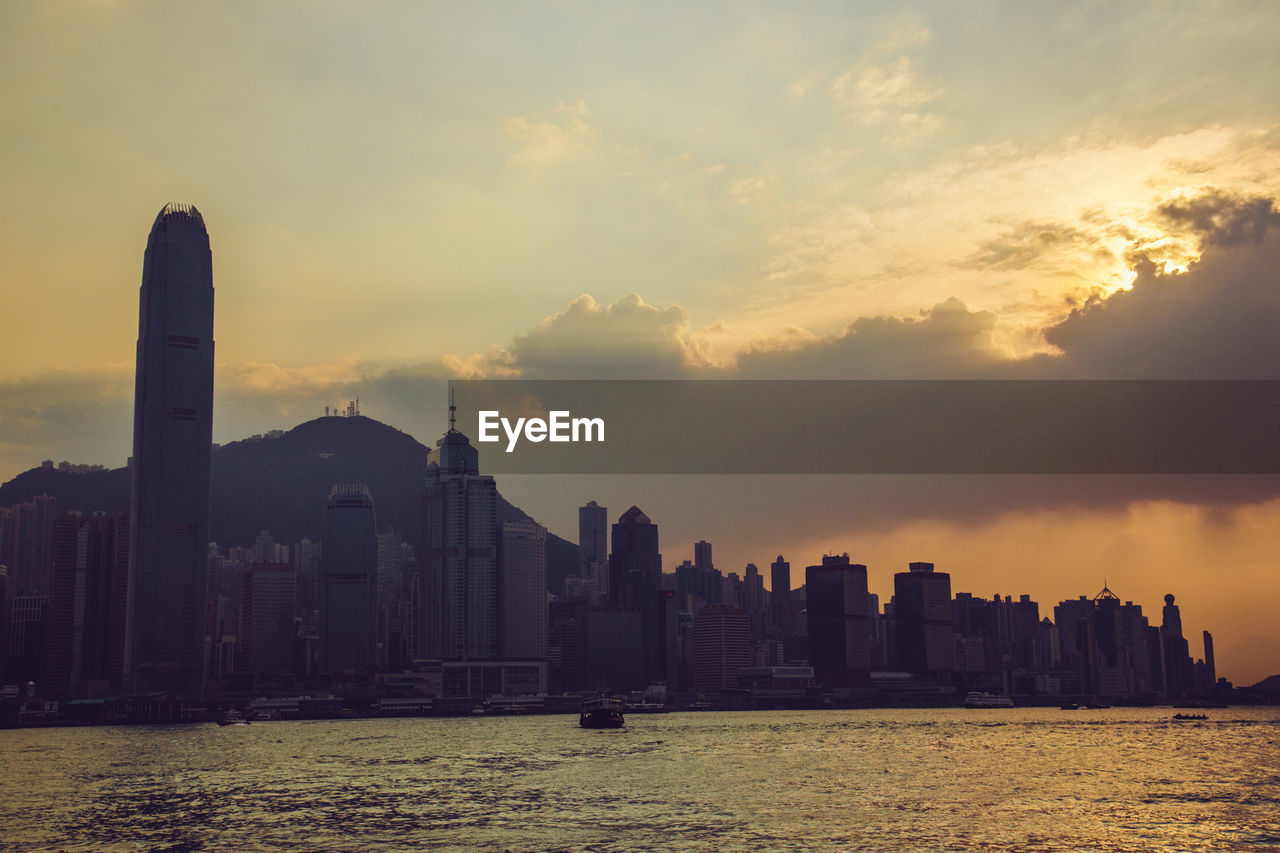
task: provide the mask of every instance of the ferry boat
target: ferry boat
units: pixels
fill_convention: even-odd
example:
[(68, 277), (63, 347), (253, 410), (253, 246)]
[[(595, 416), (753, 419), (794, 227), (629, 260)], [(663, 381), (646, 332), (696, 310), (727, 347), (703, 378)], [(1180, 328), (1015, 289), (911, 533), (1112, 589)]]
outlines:
[(580, 714), (579, 725), (583, 728), (601, 729), (606, 728), (621, 728), (624, 724), (621, 699), (598, 695), (583, 699)]
[(1013, 707), (1014, 704), (1012, 698), (1006, 695), (994, 695), (988, 692), (970, 691), (964, 701), (964, 706), (968, 708), (1000, 708)]
[(227, 709), (218, 721), (218, 726), (244, 725), (248, 725), (250, 721), (243, 716), (240, 711), (233, 709)]

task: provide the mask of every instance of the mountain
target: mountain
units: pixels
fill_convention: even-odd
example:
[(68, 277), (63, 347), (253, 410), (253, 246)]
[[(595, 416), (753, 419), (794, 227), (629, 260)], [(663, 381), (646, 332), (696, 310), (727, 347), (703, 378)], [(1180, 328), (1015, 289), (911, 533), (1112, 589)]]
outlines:
[[(277, 540), (290, 545), (304, 537), (319, 541), (325, 506), (332, 486), (339, 483), (363, 483), (371, 489), (380, 526), (388, 525), (409, 542), (415, 540), (419, 495), (423, 485), (428, 448), (406, 433), (366, 417), (322, 417), (304, 423), (283, 434), (248, 439), (214, 448), (212, 459), (210, 538), (224, 546), (250, 546), (261, 529), (268, 529)], [(56, 496), (60, 513), (72, 510), (117, 512), (129, 508), (130, 484), (127, 468), (80, 473), (35, 467), (0, 486), (0, 506), (9, 506), (42, 494)], [(548, 532), (548, 589), (559, 591), (563, 577), (578, 570), (579, 550), (577, 545)], [(498, 494), (498, 523), (531, 518)]]
[(1270, 676), (1255, 684), (1249, 689), (1280, 694), (1280, 674)]

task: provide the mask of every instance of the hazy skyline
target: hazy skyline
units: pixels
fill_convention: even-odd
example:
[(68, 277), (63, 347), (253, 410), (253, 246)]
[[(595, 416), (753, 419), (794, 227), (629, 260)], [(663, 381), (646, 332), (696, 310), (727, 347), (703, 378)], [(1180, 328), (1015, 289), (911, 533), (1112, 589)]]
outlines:
[[(1274, 378), (1280, 370), (1280, 109), (1274, 96), (1280, 16), (1273, 4), (1170, 3), (1064, 7), (821, 4), (598, 7), (579, 4), (325, 8), (300, 4), (154, 4), (125, 1), (11, 5), (0, 9), (0, 67), (11, 84), (0, 98), (5, 205), (1, 205), (0, 480), (49, 458), (121, 466), (129, 453), (138, 289), (146, 229), (165, 201), (194, 202), (209, 224), (217, 295), (214, 441), (291, 426), (358, 395), (366, 413), (432, 444), (444, 427), (443, 381), (450, 377), (1028, 377)], [(1100, 577), (1150, 610), (1168, 590), (1207, 611), (1184, 613), (1189, 627), (1214, 630), (1224, 674), (1270, 675), (1280, 654), (1265, 603), (1280, 600), (1274, 559), (1280, 488), (1259, 478), (1042, 483), (1039, 489), (983, 481), (759, 481), (750, 488), (633, 480), (551, 489), (512, 477), (502, 491), (557, 532), (571, 533), (577, 505), (593, 498), (617, 513), (639, 503), (662, 528), (667, 570), (708, 537), (725, 571), (785, 554), (797, 565), (845, 549), (888, 578), (909, 559), (935, 560), (976, 593), (1031, 591), (1044, 604), (1101, 587)]]

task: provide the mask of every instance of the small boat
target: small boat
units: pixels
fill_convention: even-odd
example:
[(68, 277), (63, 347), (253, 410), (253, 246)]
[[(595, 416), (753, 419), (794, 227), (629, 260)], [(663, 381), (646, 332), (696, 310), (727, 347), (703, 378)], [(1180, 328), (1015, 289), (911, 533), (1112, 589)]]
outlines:
[(581, 707), (579, 725), (583, 728), (601, 729), (606, 728), (621, 728), (624, 724), (621, 699), (600, 695), (584, 698)]
[(233, 709), (228, 709), (218, 721), (218, 726), (245, 725), (249, 725), (250, 721), (243, 716), (240, 711)]
[(964, 707), (971, 708), (1002, 708), (1013, 707), (1013, 699), (1006, 695), (994, 695), (988, 692), (970, 691), (964, 701)]
[(1074, 711), (1079, 709), (1080, 705), (1076, 703), (1068, 703), (1060, 705), (1060, 710), (1070, 710)]
[(1175, 721), (1204, 721), (1208, 719), (1207, 715), (1203, 714), (1189, 714), (1177, 713), (1171, 718)]

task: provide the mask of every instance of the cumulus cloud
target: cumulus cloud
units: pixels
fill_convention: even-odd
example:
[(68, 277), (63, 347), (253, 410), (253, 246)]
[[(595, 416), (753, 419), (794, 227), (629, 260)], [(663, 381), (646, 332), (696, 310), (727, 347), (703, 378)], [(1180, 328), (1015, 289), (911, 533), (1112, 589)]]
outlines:
[(688, 312), (677, 304), (662, 308), (645, 303), (639, 295), (631, 294), (608, 305), (602, 305), (584, 293), (572, 302), (564, 311), (545, 319), (527, 334), (517, 336), (504, 354), (506, 365), (517, 367), (526, 378), (653, 378), (678, 376), (707, 363), (706, 353), (690, 332)]
[(984, 373), (1005, 361), (990, 337), (997, 318), (990, 311), (971, 311), (959, 300), (953, 297), (914, 317), (875, 316), (855, 319), (836, 336), (806, 339), (793, 332), (784, 337), (754, 343), (738, 356), (736, 372), (745, 378), (967, 378)]

